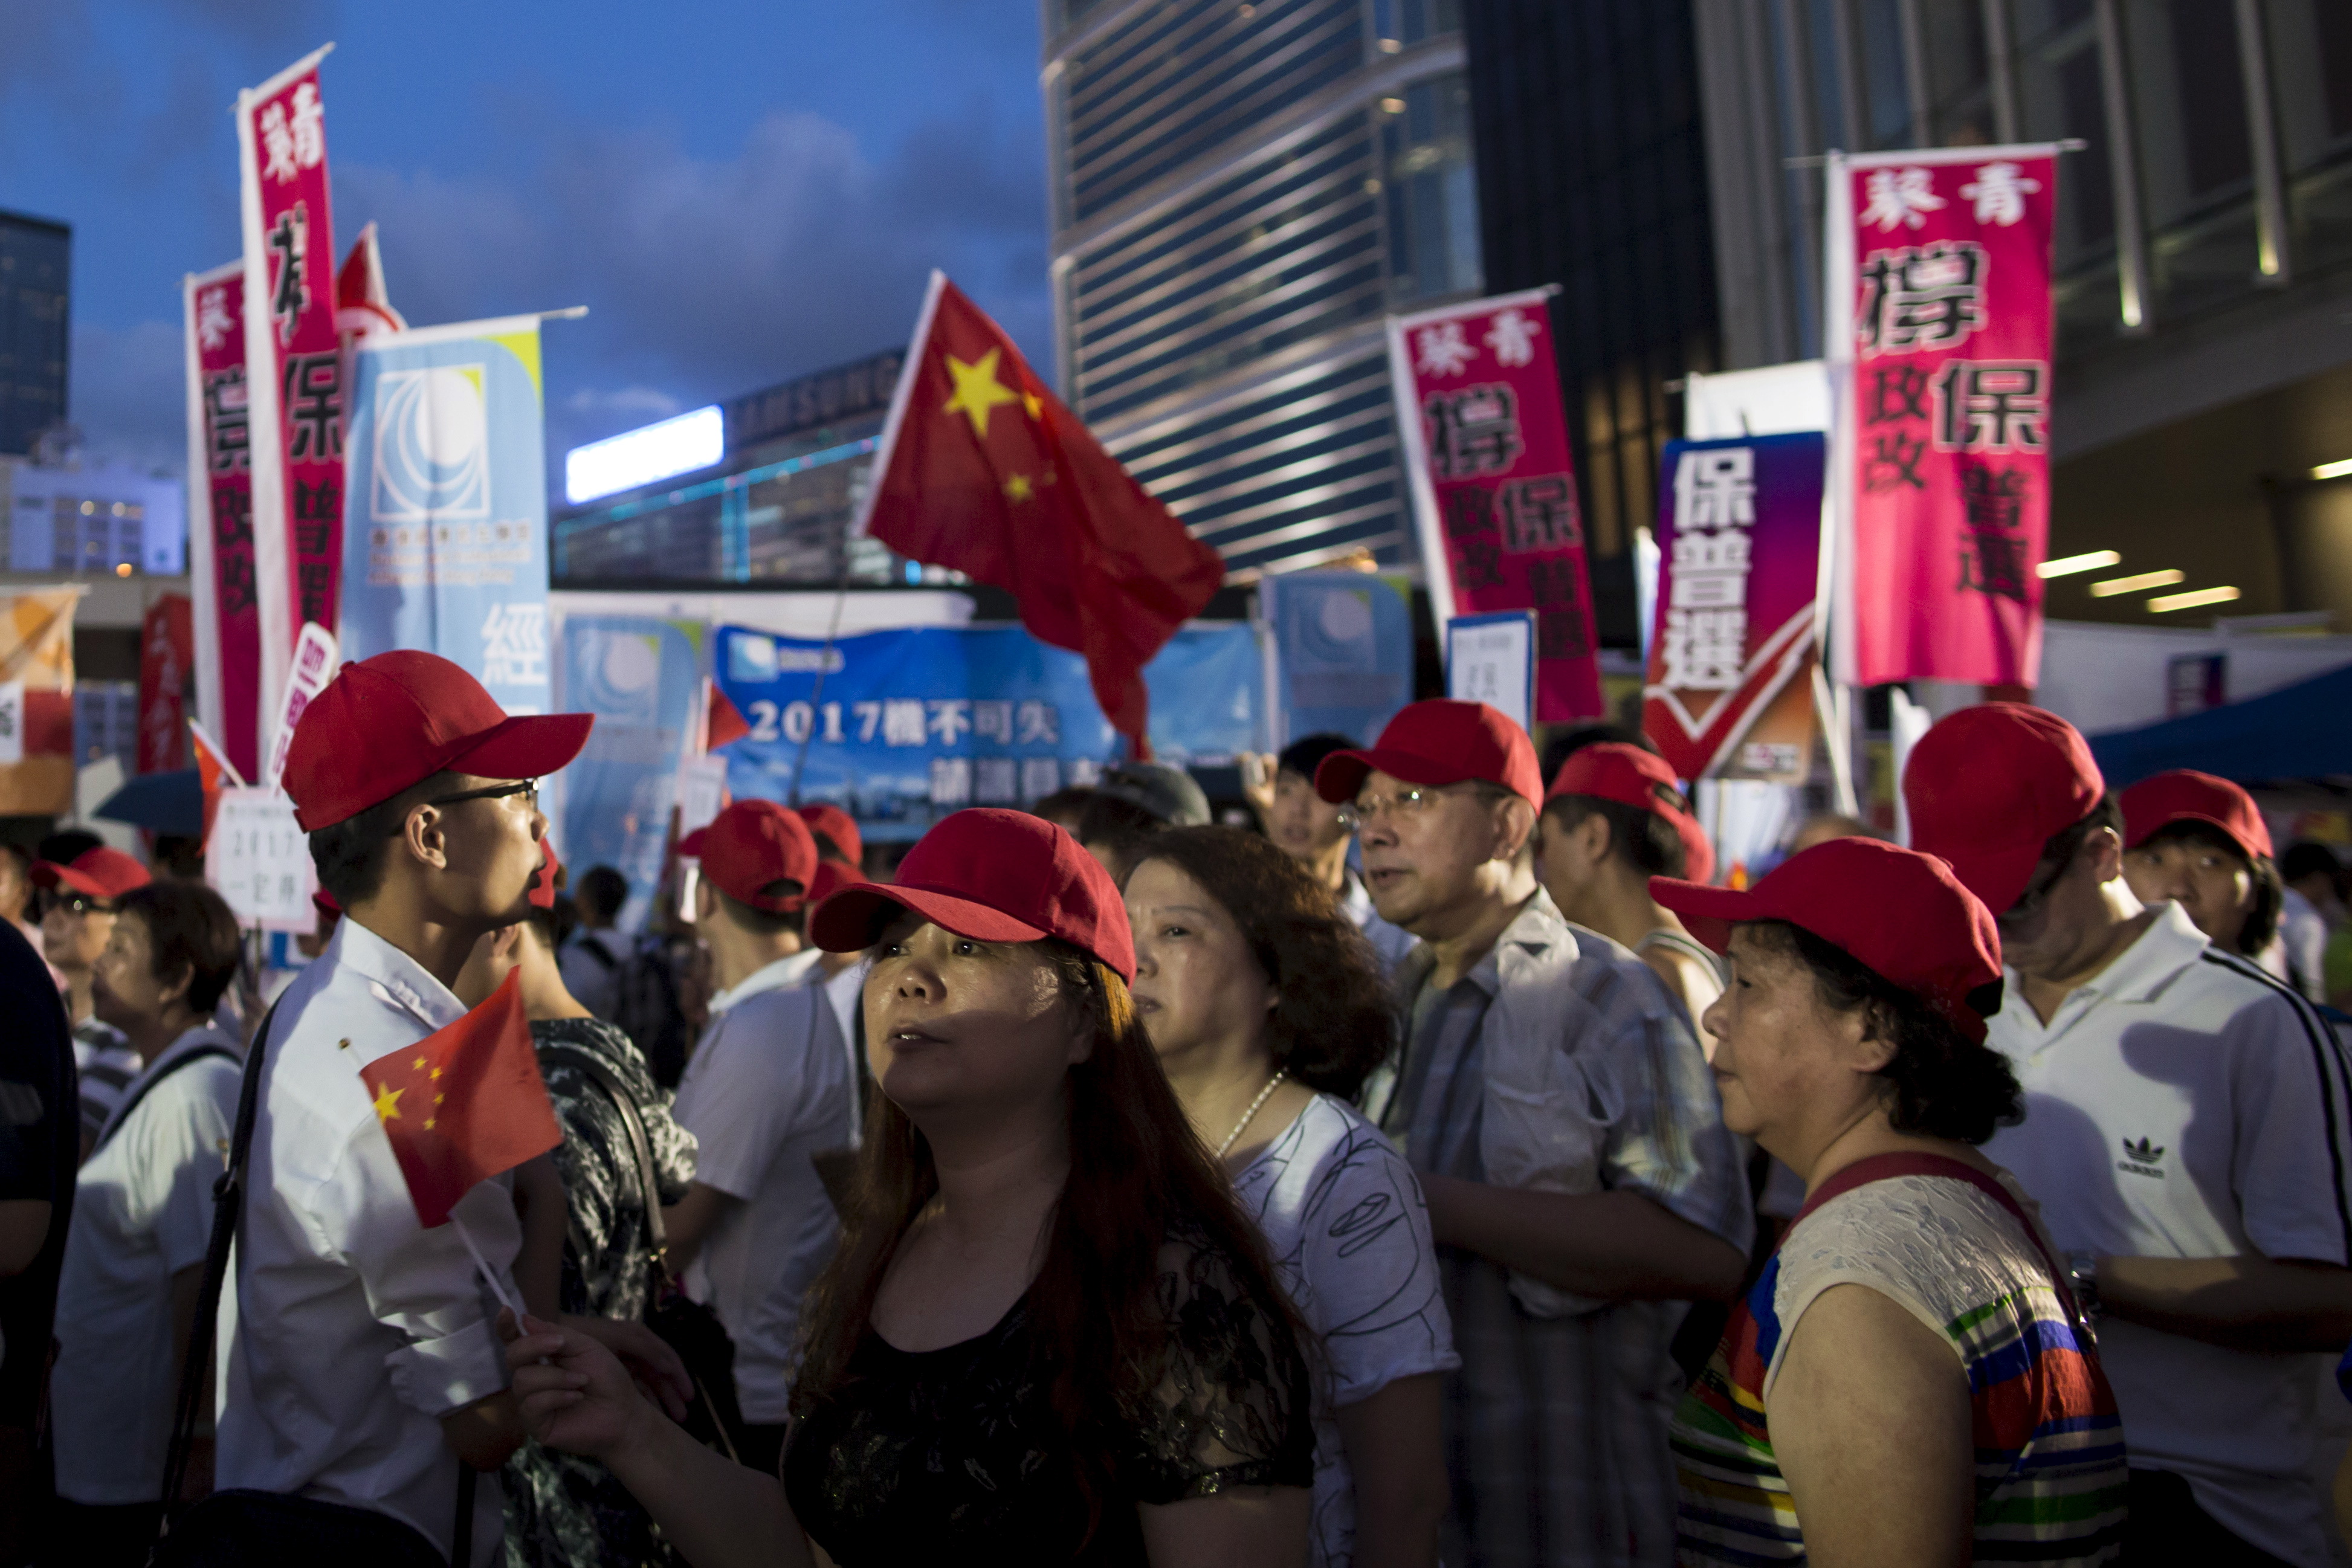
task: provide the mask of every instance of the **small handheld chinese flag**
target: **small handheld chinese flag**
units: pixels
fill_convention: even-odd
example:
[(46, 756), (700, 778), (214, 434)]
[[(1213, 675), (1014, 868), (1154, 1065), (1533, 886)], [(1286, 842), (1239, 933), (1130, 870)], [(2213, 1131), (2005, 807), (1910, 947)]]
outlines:
[(1085, 654), (1096, 699), (1115, 729), (1129, 737), (1136, 757), (1148, 758), (1148, 695), (1140, 672), (1187, 619), (1199, 613), (1224, 580), (1224, 565), (1214, 549), (1192, 537), (1167, 507), (1146, 492), (1032, 370), (1006, 333), (939, 273), (935, 272), (876, 465), (861, 530), (913, 559), (956, 570), (1014, 594), (1023, 623), (1039, 641)]
[(716, 682), (705, 677), (706, 716), (703, 751), (707, 754), (751, 734), (752, 727)]
[(360, 1070), (425, 1228), (446, 1223), (455, 1204), (477, 1184), (557, 1146), (562, 1135), (539, 1070), (516, 974), (511, 972), (492, 996), (457, 1021), (418, 1042), (370, 1061)]

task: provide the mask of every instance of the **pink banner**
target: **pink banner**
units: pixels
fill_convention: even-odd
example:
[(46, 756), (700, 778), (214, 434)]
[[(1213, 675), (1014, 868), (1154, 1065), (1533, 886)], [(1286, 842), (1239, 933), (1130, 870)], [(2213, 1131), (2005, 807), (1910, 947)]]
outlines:
[(194, 660), (190, 600), (182, 594), (165, 594), (150, 605), (142, 618), (137, 753), (137, 771), (142, 774), (178, 769), (188, 765), (187, 747), (188, 686)]
[(2054, 148), (2032, 146), (1870, 154), (1831, 165), (1831, 298), (1846, 329), (1831, 355), (1851, 366), (1840, 387), (1848, 543), (1843, 564), (1841, 677), (1864, 685), (1916, 678), (2032, 686), (2038, 677), (2049, 501), (2048, 440), (2053, 332), (2051, 281), (2056, 179)]
[(263, 622), (265, 713), (283, 684), (285, 667), (301, 624), (314, 621), (331, 632), (336, 627), (342, 499), (342, 373), (328, 165), (318, 67), (323, 49), (238, 99), (237, 118), (242, 158), (247, 299), (254, 304), (247, 325), (256, 464), (253, 509)]
[(223, 737), (233, 764), (249, 777), (258, 755), (260, 643), (253, 521), (242, 267), (235, 264), (186, 280), (185, 303), (190, 390), (190, 568), (196, 602), (194, 643), (200, 710)]
[(1454, 615), (1529, 609), (1537, 614), (1536, 720), (1549, 723), (1597, 716), (1603, 713), (1583, 530), (1543, 291), (1533, 291), (1390, 320), (1391, 361), (1424, 565), (1440, 626)]

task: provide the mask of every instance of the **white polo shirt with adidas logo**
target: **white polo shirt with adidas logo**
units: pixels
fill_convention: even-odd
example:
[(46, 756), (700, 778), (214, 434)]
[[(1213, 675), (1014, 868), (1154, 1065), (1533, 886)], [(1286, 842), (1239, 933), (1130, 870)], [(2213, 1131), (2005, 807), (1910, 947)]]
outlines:
[[(2027, 1099), (2023, 1124), (1999, 1132), (1983, 1152), (2022, 1182), (2063, 1249), (2187, 1260), (2258, 1252), (2272, 1258), (2352, 1263), (2352, 1069), (2327, 1027), (2305, 1002), (2248, 962), (2213, 948), (2176, 904), (2165, 904), (2143, 936), (2089, 983), (2070, 993), (2045, 1028), (2024, 999), (2013, 971), (2002, 1009), (1990, 1021), (1990, 1043), (2011, 1058)], [(2333, 1357), (2235, 1351), (2109, 1318), (2098, 1330), (2100, 1355), (2119, 1403), (2131, 1464), (2181, 1474), (2209, 1513), (2245, 1540), (2293, 1563), (2329, 1562), (2321, 1499), (2307, 1482), (2319, 1365)]]

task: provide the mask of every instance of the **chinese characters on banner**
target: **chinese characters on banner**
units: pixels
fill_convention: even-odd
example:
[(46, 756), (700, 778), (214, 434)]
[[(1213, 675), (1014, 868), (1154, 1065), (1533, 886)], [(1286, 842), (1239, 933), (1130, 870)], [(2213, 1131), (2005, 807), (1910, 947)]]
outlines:
[(548, 712), (551, 699), (545, 483), (539, 318), (523, 316), (369, 336), (355, 350), (349, 440), (349, 527), (343, 538), (341, 653), (353, 662), (397, 648), (428, 649), (465, 667), (511, 714)]
[(336, 630), (342, 505), (342, 377), (329, 180), (318, 66), (325, 48), (299, 60), (258, 89), (239, 92), (236, 113), (241, 151), (247, 382), (252, 461), (252, 516), (260, 630), (261, 716), (273, 714), (299, 627), (311, 622)]
[(1657, 540), (1661, 557), (1656, 617), (1644, 686), (1643, 729), (1681, 778), (1735, 777), (1801, 779), (1810, 762), (1812, 728), (1811, 663), (1815, 655), (1816, 601), (1826, 452), (1822, 434), (1806, 434), (1667, 444), (1662, 466)]
[(1507, 610), (1532, 610), (1538, 622), (1536, 719), (1542, 723), (1600, 716), (1603, 712), (1583, 531), (1543, 291), (1536, 290), (1389, 320), (1390, 353), (1418, 531), (1433, 607), (1440, 626), (1455, 615)]
[(242, 774), (254, 775), (259, 751), (260, 632), (254, 533), (242, 262), (234, 262), (184, 279), (187, 371), (189, 565), (193, 591), (197, 711)]
[(1829, 319), (1846, 327), (1830, 334), (1837, 410), (1838, 613), (1832, 620), (1838, 678), (1864, 685), (1916, 678), (2032, 686), (2038, 678), (2042, 589), (2036, 569), (2046, 555), (2056, 148), (2048, 144), (1832, 156), (1829, 171)]
[(146, 611), (142, 623), (136, 769), (141, 774), (178, 769), (189, 765), (187, 737), (187, 699), (194, 652), (190, 600), (184, 595), (166, 594), (157, 599)]

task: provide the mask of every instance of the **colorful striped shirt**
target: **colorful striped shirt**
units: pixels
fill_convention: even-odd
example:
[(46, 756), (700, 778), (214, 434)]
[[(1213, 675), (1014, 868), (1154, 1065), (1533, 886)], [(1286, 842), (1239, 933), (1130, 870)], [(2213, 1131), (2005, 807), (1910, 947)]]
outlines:
[(1843, 1170), (1812, 1197), (1732, 1320), (1708, 1366), (1680, 1402), (1671, 1437), (1679, 1479), (1679, 1562), (1691, 1565), (1805, 1562), (1801, 1522), (1773, 1453), (1766, 1403), (1791, 1333), (1810, 1303), (1836, 1284), (1862, 1284), (1896, 1301), (1948, 1340), (1969, 1378), (1976, 1457), (1977, 1562), (2106, 1564), (2119, 1557), (2128, 1487), (2122, 1425), (2095, 1349), (2077, 1327), (2042, 1247), (2026, 1225), (2005, 1172), (1999, 1186), (1972, 1168), (1938, 1155), (1877, 1155)]

